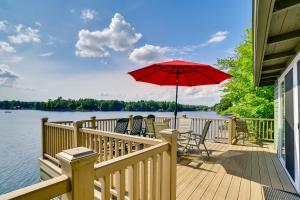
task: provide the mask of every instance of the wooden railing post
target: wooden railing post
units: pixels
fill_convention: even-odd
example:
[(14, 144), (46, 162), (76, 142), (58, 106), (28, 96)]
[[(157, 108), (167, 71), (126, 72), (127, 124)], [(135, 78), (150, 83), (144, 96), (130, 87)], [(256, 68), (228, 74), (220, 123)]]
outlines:
[(97, 158), (97, 154), (93, 151), (84, 147), (76, 147), (78, 148), (69, 149), (59, 153), (56, 155), (61, 165), (62, 174), (68, 176), (71, 181), (71, 191), (63, 195), (62, 196), (62, 200), (85, 200), (94, 199), (94, 183), (95, 175), (94, 164)]
[(228, 129), (228, 144), (235, 144), (236, 140), (236, 117), (233, 116), (229, 118)]
[(46, 142), (47, 142), (45, 138), (46, 131), (45, 128), (45, 123), (48, 122), (48, 118), (45, 117), (41, 119), (41, 139), (42, 143), (41, 146), (42, 144), (41, 149), (41, 157), (44, 158), (44, 153), (46, 153)]
[(163, 166), (161, 174), (164, 176), (160, 177), (164, 180), (162, 180), (161, 189), (161, 199), (168, 200), (175, 200), (176, 198), (176, 173), (177, 153), (177, 141), (178, 131), (175, 129), (165, 129), (160, 132), (163, 141), (169, 143), (170, 147), (169, 151), (163, 153), (163, 157), (161, 160)]
[(82, 140), (81, 138), (80, 127), (81, 129), (83, 124), (82, 121), (77, 121), (73, 123), (74, 125), (73, 143), (72, 146), (73, 148), (82, 146)]
[(232, 145), (230, 144), (232, 144), (233, 132), (233, 126), (232, 128), (233, 124), (233, 117), (230, 117), (228, 121), (228, 144)]
[(92, 116), (91, 118), (90, 116), (91, 122), (91, 129), (96, 129), (96, 116)]

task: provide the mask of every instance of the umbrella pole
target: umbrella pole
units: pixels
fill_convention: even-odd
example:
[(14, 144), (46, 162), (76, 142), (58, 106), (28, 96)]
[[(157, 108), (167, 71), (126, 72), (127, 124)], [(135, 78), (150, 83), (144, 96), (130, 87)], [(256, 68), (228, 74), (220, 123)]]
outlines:
[(177, 82), (176, 89), (176, 96), (175, 109), (174, 116), (175, 114), (175, 122), (174, 129), (176, 129), (177, 114), (177, 106), (178, 92), (178, 84)]
[(176, 129), (177, 125), (176, 127), (177, 119), (177, 113), (178, 107), (177, 109), (178, 94), (178, 80), (179, 72), (178, 74), (178, 69), (177, 67), (176, 82), (176, 94), (175, 109), (175, 113), (174, 111), (175, 118), (174, 129)]

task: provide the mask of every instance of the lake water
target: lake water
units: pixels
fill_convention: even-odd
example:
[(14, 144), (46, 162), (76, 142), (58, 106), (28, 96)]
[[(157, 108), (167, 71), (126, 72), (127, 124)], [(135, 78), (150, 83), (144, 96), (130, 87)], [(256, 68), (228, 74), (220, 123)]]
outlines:
[[(4, 110), (0, 110), (0, 194), (6, 193), (10, 191), (30, 185), (39, 181), (39, 176), (40, 178), (38, 159), (40, 157), (41, 143), (41, 134), (40, 130), (41, 128), (40, 119), (43, 117), (48, 117), (49, 121), (66, 120), (76, 120), (89, 119), (89, 117), (94, 116), (98, 118), (112, 118), (127, 117), (131, 114), (136, 115), (141, 115), (145, 116), (149, 114), (149, 112), (53, 112), (41, 111), (19, 110), (13, 110), (12, 113), (5, 113)], [(208, 118), (221, 117), (214, 112), (179, 112), (178, 116), (185, 114), (191, 117), (199, 117)], [(157, 116), (173, 116), (173, 113), (169, 112), (151, 112)]]

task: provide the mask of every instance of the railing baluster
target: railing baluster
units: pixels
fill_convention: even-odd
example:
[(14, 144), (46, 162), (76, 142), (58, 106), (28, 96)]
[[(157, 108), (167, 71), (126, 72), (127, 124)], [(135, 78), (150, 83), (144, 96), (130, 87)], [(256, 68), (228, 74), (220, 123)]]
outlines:
[(103, 160), (103, 154), (104, 156), (103, 149), (103, 140), (102, 136), (99, 136), (99, 162), (102, 162)]
[(105, 161), (108, 160), (108, 156), (107, 145), (107, 137), (104, 137), (104, 159)]
[(144, 183), (143, 192), (144, 196), (143, 194), (143, 199), (146, 200), (148, 199), (149, 189), (148, 191), (149, 183), (148, 185), (149, 178), (148, 174), (149, 175), (148, 167), (149, 163), (147, 158), (144, 162), (143, 160), (144, 173), (143, 171), (144, 175)]

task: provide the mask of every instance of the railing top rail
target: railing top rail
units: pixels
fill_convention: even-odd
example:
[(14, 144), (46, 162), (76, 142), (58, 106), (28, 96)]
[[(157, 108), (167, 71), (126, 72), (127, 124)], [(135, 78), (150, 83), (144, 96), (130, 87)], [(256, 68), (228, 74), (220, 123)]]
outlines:
[(111, 120), (118, 120), (120, 118), (98, 118), (100, 119), (96, 119), (96, 121), (100, 121)]
[(99, 163), (94, 165), (95, 173), (95, 178), (99, 178), (116, 171), (119, 170), (124, 169), (129, 166), (138, 162), (144, 160), (160, 153), (168, 150), (169, 148), (169, 143), (165, 142), (158, 144), (142, 150), (131, 153), (126, 155)]
[[(209, 120), (227, 120), (230, 118), (219, 118), (221, 117), (217, 118), (210, 118), (196, 117), (192, 117), (186, 116), (189, 118), (194, 119)], [(155, 117), (158, 118), (163, 118), (174, 119), (174, 117)], [(177, 119), (179, 118), (181, 117), (177, 117)]]
[(71, 190), (70, 182), (69, 178), (65, 175), (61, 175), (61, 176), (56, 177), (36, 184), (23, 188), (10, 192), (1, 196), (0, 197), (1, 200), (6, 200), (13, 199), (17, 200), (20, 199), (25, 200), (38, 199), (47, 199), (51, 199), (58, 196), (68, 192)]
[(46, 122), (45, 125), (47, 126), (59, 128), (73, 130), (73, 126), (70, 126), (61, 124), (49, 123), (51, 122)]
[(256, 120), (261, 121), (274, 121), (274, 119), (268, 118), (245, 118), (242, 117), (238, 119), (251, 120), (253, 120), (258, 121)]
[(69, 120), (67, 121), (51, 121), (50, 123), (60, 124), (61, 123), (73, 123), (73, 121)]
[(109, 137), (126, 141), (130, 141), (133, 142), (146, 144), (151, 145), (155, 145), (162, 142), (158, 139), (148, 138), (137, 136), (128, 135), (111, 132), (98, 130), (86, 128), (82, 128), (79, 130), (85, 133), (93, 134), (101, 136)]

